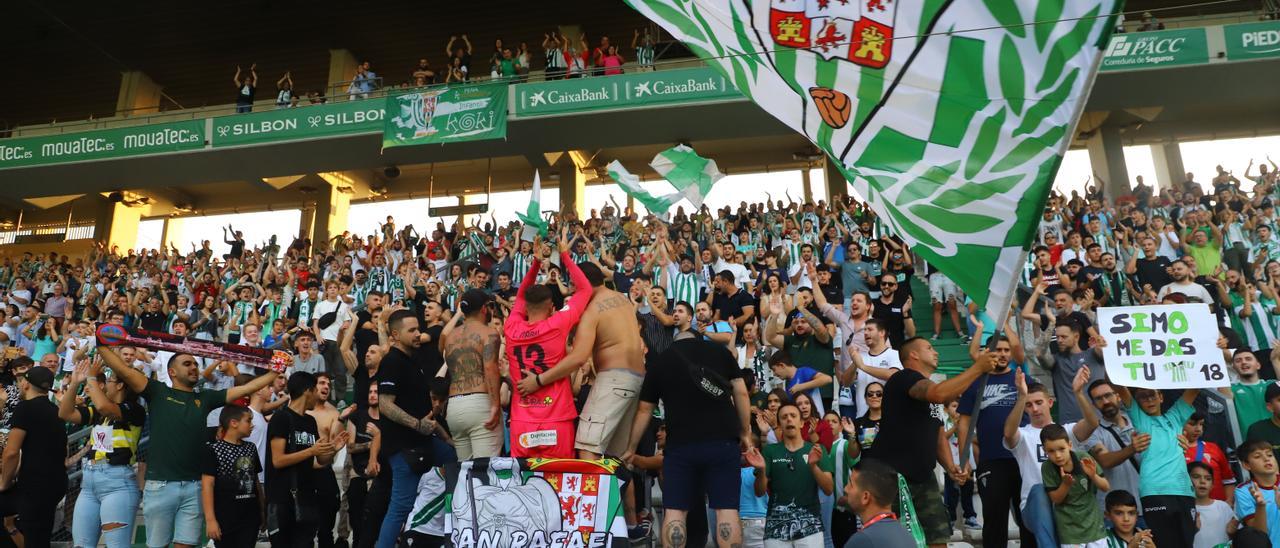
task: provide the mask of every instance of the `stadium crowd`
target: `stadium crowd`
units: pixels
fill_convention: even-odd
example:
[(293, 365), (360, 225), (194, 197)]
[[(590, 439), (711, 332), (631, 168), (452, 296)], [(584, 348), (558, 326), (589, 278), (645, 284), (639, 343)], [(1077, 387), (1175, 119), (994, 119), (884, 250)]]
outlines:
[[(216, 257), (211, 244), (137, 252), (98, 247), (86, 257), (28, 256), (3, 260), (0, 277), (4, 449), (0, 469), (1, 501), (9, 539), (43, 547), (64, 526), (77, 546), (130, 546), (140, 504), (148, 546), (195, 546), (207, 535), (220, 546), (251, 546), (265, 533), (275, 546), (443, 546), (442, 465), (483, 456), (619, 458), (631, 469), (624, 496), (630, 537), (649, 538), (658, 519), (662, 545), (897, 546), (914, 540), (897, 516), (911, 519), (928, 545), (945, 545), (956, 528), (981, 529), (984, 546), (1006, 546), (1014, 523), (1022, 545), (1155, 546), (1280, 545), (1276, 450), (1280, 448), (1280, 392), (1272, 350), (1280, 317), (1280, 242), (1275, 237), (1276, 165), (1248, 167), (1245, 184), (1222, 168), (1207, 184), (1193, 180), (1159, 192), (1140, 181), (1130, 194), (1110, 200), (1098, 191), (1051, 197), (1006, 326), (977, 308), (944, 274), (918, 258), (855, 199), (797, 203), (774, 200), (658, 219), (610, 203), (582, 218), (569, 211), (547, 215), (548, 230), (476, 219), (421, 232), (388, 218), (376, 234), (343, 234), (330, 241), (251, 246), (232, 226), (223, 231), (230, 252)], [(1167, 392), (1110, 384), (1102, 367), (1097, 306), (1208, 303), (1218, 319), (1218, 345), (1230, 366), (1231, 389)], [(288, 351), (295, 361), (286, 374), (180, 353), (94, 343), (101, 323)], [(968, 346), (972, 365), (948, 379), (939, 374), (937, 340), (945, 322)], [(932, 329), (918, 329), (915, 310), (929, 310)], [(79, 490), (66, 488), (72, 470), (80, 472)]]
[[(500, 38), (495, 39), (486, 67), (489, 79), (510, 82), (522, 82), (536, 65), (544, 70), (543, 78), (547, 80), (621, 74), (626, 70), (653, 70), (656, 40), (649, 27), (633, 31), (629, 50), (635, 56), (629, 61), (624, 57), (621, 45), (611, 43), (609, 36), (601, 36), (594, 47), (590, 46), (585, 32), (573, 38), (563, 35), (557, 30), (545, 33), (540, 44), (543, 53), (541, 61), (535, 61), (527, 42), (520, 42), (514, 50)], [(442, 70), (437, 71), (426, 57), (421, 58), (404, 79), (384, 79), (374, 71), (369, 60), (361, 61), (343, 90), (338, 88), (327, 90), (331, 95), (343, 91), (350, 100), (367, 99), (379, 88), (407, 88), (479, 80), (483, 72), (473, 68), (472, 56), (473, 46), (467, 34), (451, 36), (445, 47), (447, 59)], [(276, 82), (275, 109), (296, 108), (304, 98), (311, 104), (324, 104), (328, 99), (324, 90), (306, 92), (305, 97), (295, 92), (292, 71), (286, 71)], [(246, 71), (237, 65), (233, 81), (236, 91), (236, 113), (252, 112), (258, 89), (258, 77), (255, 62)], [(623, 69), (630, 61), (632, 68)]]

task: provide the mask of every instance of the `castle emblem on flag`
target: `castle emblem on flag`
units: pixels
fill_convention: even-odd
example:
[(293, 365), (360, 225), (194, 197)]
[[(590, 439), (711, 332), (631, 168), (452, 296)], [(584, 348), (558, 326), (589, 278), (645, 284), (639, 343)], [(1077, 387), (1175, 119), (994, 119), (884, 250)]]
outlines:
[(894, 34), (894, 17), (898, 0), (772, 0), (769, 19), (769, 33), (776, 45), (810, 50), (828, 60), (846, 60), (862, 66), (879, 69), (885, 67), (891, 58)]

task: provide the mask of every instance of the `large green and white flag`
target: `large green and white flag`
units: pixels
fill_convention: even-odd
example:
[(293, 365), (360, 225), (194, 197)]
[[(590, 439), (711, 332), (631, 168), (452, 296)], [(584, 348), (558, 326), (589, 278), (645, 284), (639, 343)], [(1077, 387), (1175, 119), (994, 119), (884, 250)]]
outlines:
[(506, 137), (507, 100), (509, 92), (506, 85), (465, 85), (431, 89), (390, 96), (386, 99), (383, 147), (459, 142), (488, 139), (501, 139)]
[(716, 161), (699, 156), (693, 149), (686, 145), (678, 145), (657, 154), (650, 163), (651, 168), (666, 179), (680, 194), (692, 204), (695, 211), (701, 208), (706, 195), (711, 191), (713, 185), (726, 176), (719, 171)]
[(1122, 0), (627, 0), (628, 4), (661, 25), (733, 81), (742, 93), (825, 151), (889, 227), (996, 317), (1008, 305), (1023, 257), (1031, 242), (1056, 172), (1079, 117)]
[(661, 216), (665, 215), (674, 203), (683, 198), (679, 192), (661, 196), (655, 196), (642, 187), (639, 177), (631, 173), (618, 161), (614, 160), (606, 166), (608, 173), (630, 197), (639, 202), (651, 213)]

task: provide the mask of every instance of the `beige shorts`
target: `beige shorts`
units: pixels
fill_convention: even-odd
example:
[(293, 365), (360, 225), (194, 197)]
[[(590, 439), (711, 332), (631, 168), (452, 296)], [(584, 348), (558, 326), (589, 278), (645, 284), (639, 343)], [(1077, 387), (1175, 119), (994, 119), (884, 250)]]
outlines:
[(638, 395), (644, 376), (628, 369), (615, 369), (598, 373), (580, 417), (576, 435), (575, 448), (613, 457), (621, 456), (629, 447), (629, 436), (638, 402)]

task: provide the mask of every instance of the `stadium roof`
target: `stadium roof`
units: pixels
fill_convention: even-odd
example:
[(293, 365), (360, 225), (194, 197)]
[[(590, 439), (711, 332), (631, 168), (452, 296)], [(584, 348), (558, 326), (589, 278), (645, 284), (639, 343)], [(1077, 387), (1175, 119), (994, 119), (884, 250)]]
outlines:
[[(0, 47), (14, 63), (15, 77), (0, 90), (0, 130), (18, 125), (113, 116), (123, 70), (141, 70), (164, 88), (164, 110), (233, 103), (235, 95), (231, 80), (236, 66), (256, 63), (264, 94), (286, 70), (292, 70), (297, 91), (319, 90), (328, 84), (328, 49), (347, 49), (359, 58), (371, 60), (374, 70), (391, 85), (405, 80), (419, 57), (427, 57), (435, 67), (445, 64), (444, 47), (450, 35), (468, 33), (474, 46), (473, 70), (483, 71), (495, 38), (504, 37), (509, 45), (527, 40), (539, 67), (541, 34), (559, 26), (582, 28), (593, 43), (603, 34), (629, 47), (631, 31), (649, 23), (620, 1), (561, 0), (554, 2), (430, 2), (407, 0), (356, 2), (277, 0), (227, 0), (220, 2), (177, 2), (153, 0), (114, 2), (20, 0), (4, 6), (8, 22)], [(1256, 10), (1260, 0), (1129, 0), (1126, 5), (1127, 12), (1155, 11), (1160, 18), (1195, 16)]]

